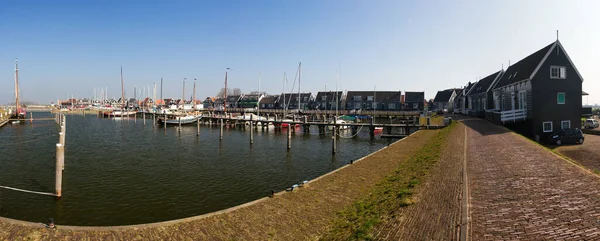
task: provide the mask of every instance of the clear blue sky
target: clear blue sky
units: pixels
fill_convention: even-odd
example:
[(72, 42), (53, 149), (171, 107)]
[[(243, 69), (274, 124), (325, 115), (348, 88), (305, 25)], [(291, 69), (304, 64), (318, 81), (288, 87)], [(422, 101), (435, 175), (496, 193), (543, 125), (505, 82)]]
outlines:
[(241, 88), (244, 93), (258, 89), (258, 73), (262, 72), (262, 89), (270, 93), (281, 93), (282, 77), (285, 70), (292, 79), (299, 61), (303, 64), (302, 90), (314, 92), (335, 88), (338, 65), (341, 73), (340, 89), (349, 90), (401, 90), (426, 91), (426, 98), (433, 98), (437, 90), (461, 86), (507, 66), (509, 60), (514, 62), (556, 40), (556, 29), (560, 30), (560, 40), (585, 79), (583, 89), (590, 93), (589, 103), (600, 103), (600, 43), (599, 1), (307, 1), (19, 1), (0, 1), (0, 104), (12, 101), (14, 94), (14, 59), (19, 58), (22, 99), (48, 103), (68, 96), (91, 97), (93, 88), (108, 87), (109, 96), (120, 96), (119, 67), (123, 65), (126, 91), (132, 97), (134, 87), (150, 86), (164, 77), (164, 97), (180, 97), (182, 78), (187, 77), (187, 98), (191, 92), (192, 80), (197, 78), (199, 98), (215, 95), (223, 85), (225, 68), (231, 68), (229, 86)]

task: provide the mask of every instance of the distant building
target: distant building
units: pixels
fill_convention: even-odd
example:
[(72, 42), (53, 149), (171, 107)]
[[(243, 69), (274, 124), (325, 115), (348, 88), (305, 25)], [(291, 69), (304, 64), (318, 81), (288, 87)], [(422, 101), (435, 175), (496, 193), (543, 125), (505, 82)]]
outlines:
[(270, 96), (265, 96), (262, 98), (261, 99), (259, 103), (260, 103), (260, 109), (274, 109), (278, 108), (278, 104), (279, 96), (277, 95), (268, 95)]
[[(282, 93), (279, 98), (279, 108), (298, 109), (305, 110), (309, 109), (310, 105), (311, 104), (313, 100), (312, 93), (308, 92), (309, 93), (300, 93), (300, 95), (297, 94), (299, 93)], [(300, 108), (298, 108), (298, 102), (300, 102)]]
[(408, 111), (422, 111), (424, 110), (425, 102), (425, 96), (424, 92), (410, 92), (406, 91), (404, 95), (404, 99), (403, 110)]
[(346, 110), (368, 110), (391, 111), (397, 111), (401, 110), (401, 91), (348, 91), (346, 97)]
[[(344, 98), (343, 93), (343, 91), (326, 91), (324, 92), (318, 92), (315, 99), (313, 103), (313, 109), (324, 110), (335, 110), (336, 108), (343, 109), (342, 103)], [(337, 106), (336, 103), (336, 99), (337, 101)]]
[(453, 89), (447, 89), (442, 91), (438, 91), (433, 101), (434, 105), (434, 110), (438, 111), (441, 110), (447, 110), (449, 105), (450, 99), (455, 92), (455, 90)]

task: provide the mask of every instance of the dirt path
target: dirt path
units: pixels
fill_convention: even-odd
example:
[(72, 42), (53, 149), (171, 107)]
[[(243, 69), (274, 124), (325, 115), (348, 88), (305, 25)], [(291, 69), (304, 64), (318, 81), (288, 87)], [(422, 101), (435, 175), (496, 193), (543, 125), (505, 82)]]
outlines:
[(462, 189), (462, 171), (464, 147), (465, 127), (463, 124), (458, 124), (449, 135), (441, 155), (438, 163), (429, 172), (427, 179), (416, 191), (414, 198), (414, 204), (402, 209), (396, 214), (394, 220), (389, 220), (377, 230), (375, 238), (379, 240), (458, 240), (460, 217), (460, 205)]
[(337, 213), (347, 205), (351, 204), (408, 157), (434, 136), (436, 130), (419, 132), (385, 149), (347, 167), (313, 182), (307, 187), (291, 193), (286, 193), (237, 210), (200, 219), (177, 221), (165, 224), (115, 228), (67, 229), (60, 227), (56, 230), (48, 230), (37, 225), (33, 226), (0, 220), (0, 240), (14, 240), (18, 239), (37, 240), (51, 240), (55, 239), (66, 240), (308, 240), (316, 239), (329, 228)]
[(471, 208), (471, 240), (508, 239), (538, 240), (543, 239), (600, 239), (600, 179), (555, 155), (549, 151), (528, 140), (501, 127), (484, 120), (466, 120), (465, 124), (469, 127), (467, 154)]

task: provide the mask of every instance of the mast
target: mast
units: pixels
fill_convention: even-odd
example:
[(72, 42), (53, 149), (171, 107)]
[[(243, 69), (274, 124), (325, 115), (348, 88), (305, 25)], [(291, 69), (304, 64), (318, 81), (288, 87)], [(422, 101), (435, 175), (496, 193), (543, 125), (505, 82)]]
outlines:
[(121, 67), (121, 79), (122, 95), (122, 106), (121, 104), (122, 111), (125, 105), (124, 87), (123, 72), (122, 65)]
[(258, 89), (257, 106), (257, 114), (260, 118), (260, 99), (261, 95), (260, 88), (261, 77), (261, 73), (259, 71), (258, 76)]
[(284, 77), (283, 84), (283, 93), (284, 113), (283, 117), (285, 118), (286, 114), (287, 106), (289, 102), (287, 102), (285, 92), (285, 88), (287, 80), (285, 71), (283, 77)]
[(196, 100), (196, 78), (194, 78), (193, 96), (193, 101), (192, 106), (195, 111), (196, 109), (196, 105), (197, 107)]
[(338, 115), (338, 105), (339, 101), (338, 92), (338, 84), (340, 76), (340, 74), (339, 65), (338, 67), (336, 83), (336, 89), (335, 93), (336, 99), (336, 119)]
[(163, 79), (161, 76), (160, 89), (160, 98), (162, 102), (163, 99)]
[(186, 78), (184, 78), (183, 82), (183, 86), (182, 101), (182, 111), (185, 112), (185, 84)]
[(15, 113), (18, 118), (19, 115), (19, 105), (20, 107), (19, 98), (19, 88), (18, 69), (18, 59), (16, 59), (15, 62), (15, 102), (16, 108)]
[(223, 112), (226, 112), (227, 104), (227, 88), (228, 74), (228, 70), (231, 68), (226, 68), (225, 82), (224, 97), (224, 101)]
[(298, 92), (298, 113), (300, 113), (301, 107), (301, 96), (300, 87), (301, 71), (301, 62), (299, 62), (298, 71), (298, 85), (299, 83)]
[(375, 84), (374, 89), (373, 103), (372, 107), (375, 112), (376, 109), (376, 93), (375, 88), (376, 90), (376, 86)]

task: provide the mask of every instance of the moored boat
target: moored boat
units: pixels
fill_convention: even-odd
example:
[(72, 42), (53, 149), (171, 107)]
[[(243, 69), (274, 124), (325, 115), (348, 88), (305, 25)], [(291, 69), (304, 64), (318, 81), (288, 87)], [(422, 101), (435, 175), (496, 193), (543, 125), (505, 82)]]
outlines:
[(186, 115), (179, 116), (173, 115), (167, 115), (165, 120), (165, 117), (159, 117), (158, 120), (159, 124), (164, 124), (166, 121), (166, 124), (171, 125), (179, 125), (181, 122), (181, 125), (190, 124), (195, 124), (201, 117), (202, 116)]

